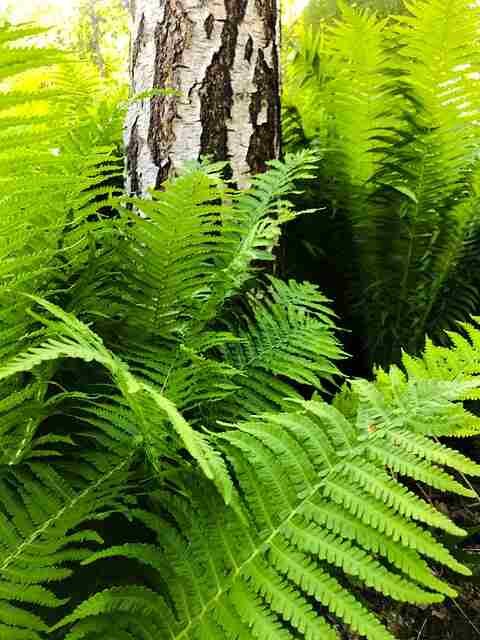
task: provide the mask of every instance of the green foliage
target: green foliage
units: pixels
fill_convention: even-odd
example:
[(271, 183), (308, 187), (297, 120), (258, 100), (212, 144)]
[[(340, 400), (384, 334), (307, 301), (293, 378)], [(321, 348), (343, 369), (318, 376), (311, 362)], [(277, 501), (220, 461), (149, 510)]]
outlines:
[(346, 622), (353, 629), (371, 640), (393, 638), (355, 594), (361, 584), (398, 600), (422, 604), (440, 601), (444, 595), (455, 597), (455, 591), (428, 566), (428, 559), (469, 576), (468, 572), (428, 530), (428, 526), (461, 536), (465, 532), (403, 485), (397, 474), (440, 489), (475, 498), (475, 492), (457, 479), (459, 475), (480, 475), (480, 466), (437, 440), (438, 435), (460, 436), (480, 431), (480, 421), (462, 406), (461, 400), (478, 396), (480, 329), (467, 325), (471, 341), (453, 334), (454, 348), (428, 346), (423, 358), (404, 357), (404, 369), (379, 370), (374, 381), (355, 380), (340, 392), (331, 406), (318, 398), (291, 401), (289, 411), (262, 414), (232, 425), (215, 440), (234, 475), (242, 511), (229, 509), (198, 472), (183, 477), (189, 492), (182, 495), (160, 488), (150, 496), (159, 511), (134, 510), (130, 513), (152, 530), (155, 542), (118, 545), (91, 555), (86, 564), (113, 557), (132, 558), (159, 574), (146, 585), (110, 588), (93, 595), (59, 624), (68, 627), (67, 639), (113, 637), (121, 627), (126, 637), (147, 638), (154, 632), (170, 638), (338, 638), (330, 613)]
[[(417, 0), (406, 4), (407, 14), (384, 20), (371, 11), (343, 6), (341, 19), (332, 26), (323, 27), (316, 33), (307, 30), (294, 44), (298, 49), (287, 71), (286, 116), (291, 145), (300, 148), (313, 144), (323, 150), (324, 160), (318, 174), (318, 188), (312, 197), (328, 208), (323, 230), (318, 219), (299, 224), (297, 231), (300, 243), (305, 238), (316, 256), (328, 251), (328, 268), (339, 275), (333, 286), (346, 290), (342, 315), (350, 316), (357, 329), (364, 334), (368, 364), (398, 361), (402, 346), (415, 353), (421, 349), (426, 332), (441, 340), (444, 329), (478, 311), (480, 296), (478, 277), (478, 116), (480, 96), (475, 76), (479, 71), (478, 41), (480, 10), (466, 0)], [(323, 261), (312, 259), (309, 272), (320, 269)]]
[(328, 19), (337, 18), (341, 12), (342, 4), (347, 4), (362, 8), (370, 8), (382, 15), (397, 13), (403, 9), (403, 0), (310, 0), (307, 5), (303, 13), (303, 19), (306, 24), (310, 24), (317, 25), (320, 21)]
[(74, 51), (76, 56), (96, 68), (96, 72), (108, 83), (112, 82), (125, 84), (128, 80), (129, 16), (130, 0), (70, 0), (66, 3), (62, 0), (30, 0), (26, 2), (17, 2), (13, 0), (3, 0), (0, 9), (0, 22), (47, 24), (49, 29), (38, 40), (54, 44), (64, 50)]
[(79, 0), (77, 14), (70, 33), (66, 35), (67, 39), (73, 46), (78, 53), (95, 64), (102, 76), (120, 76), (126, 72), (126, 61), (128, 54), (129, 31), (128, 8), (129, 0)]
[[(231, 189), (222, 178), (223, 164), (193, 164), (148, 199), (130, 198), (114, 185), (119, 169), (115, 139), (120, 112), (96, 109), (79, 83), (71, 84), (66, 67), (55, 83), (29, 96), (41, 102), (45, 122), (24, 120), (13, 85), (3, 85), (0, 104), (10, 105), (10, 144), (4, 148), (0, 257), (3, 270), (0, 293), (0, 631), (1, 640), (148, 639), (335, 639), (338, 619), (372, 640), (393, 638), (357, 595), (364, 585), (401, 601), (429, 604), (455, 593), (429, 566), (428, 559), (464, 574), (469, 572), (437, 539), (435, 529), (459, 536), (465, 532), (402, 483), (401, 476), (466, 496), (475, 495), (461, 475), (479, 475), (480, 466), (436, 440), (440, 435), (463, 436), (479, 432), (479, 421), (462, 404), (478, 396), (480, 330), (466, 325), (467, 336), (451, 335), (452, 349), (428, 344), (423, 358), (404, 357), (404, 367), (377, 371), (375, 381), (353, 380), (327, 402), (340, 377), (335, 364), (345, 356), (336, 338), (335, 317), (317, 287), (262, 274), (271, 265), (283, 224), (297, 217), (289, 200), (296, 181), (308, 181), (316, 171), (316, 154), (306, 151), (275, 162), (242, 193)], [(18, 55), (22, 71), (55, 53), (8, 47), (24, 33), (0, 28), (0, 69)], [(38, 148), (32, 129), (38, 127)]]
[[(1, 144), (0, 157), (0, 181), (2, 189), (2, 230), (0, 241), (2, 310), (0, 316), (1, 354), (5, 357), (20, 347), (29, 330), (28, 299), (18, 295), (18, 291), (48, 296), (53, 290), (65, 290), (65, 305), (70, 294), (84, 279), (78, 273), (86, 268), (96, 244), (92, 234), (94, 228), (99, 238), (112, 224), (101, 217), (102, 204), (115, 192), (114, 184), (121, 172), (117, 150), (109, 146), (115, 136), (102, 132), (85, 132), (85, 118), (97, 96), (88, 74), (83, 78), (81, 63), (70, 62), (60, 53), (51, 49), (38, 49), (20, 45), (23, 37), (35, 34), (39, 30), (29, 27), (14, 29), (7, 26), (2, 29), (0, 40), (0, 66), (3, 83), (0, 95)], [(39, 86), (38, 77), (30, 78), (31, 70), (41, 69), (43, 81)], [(78, 73), (76, 80), (66, 80), (71, 64)], [(118, 116), (112, 126), (119, 132), (121, 120)], [(92, 116), (87, 120), (92, 125), (101, 119)]]

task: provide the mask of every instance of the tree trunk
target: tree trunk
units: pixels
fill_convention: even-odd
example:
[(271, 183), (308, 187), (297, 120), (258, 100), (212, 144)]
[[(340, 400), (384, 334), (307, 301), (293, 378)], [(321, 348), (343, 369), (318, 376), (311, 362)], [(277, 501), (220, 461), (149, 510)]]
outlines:
[(127, 115), (126, 132), (128, 188), (131, 193), (145, 194), (150, 187), (158, 187), (169, 175), (177, 173), (185, 162), (207, 156), (215, 160), (229, 160), (233, 179), (240, 186), (246, 183), (249, 175), (264, 170), (266, 161), (278, 156), (280, 140), (279, 71), (278, 50), (279, 16), (275, 0), (134, 0), (132, 7), (134, 25), (131, 52), (131, 79), (134, 96), (155, 89), (166, 92), (134, 101)]
[(90, 44), (94, 61), (99, 70), (101, 77), (105, 77), (106, 73), (105, 61), (101, 50), (100, 37), (99, 17), (96, 10), (95, 4), (95, 0), (90, 0), (88, 7), (88, 15), (90, 20), (91, 32), (91, 40)]

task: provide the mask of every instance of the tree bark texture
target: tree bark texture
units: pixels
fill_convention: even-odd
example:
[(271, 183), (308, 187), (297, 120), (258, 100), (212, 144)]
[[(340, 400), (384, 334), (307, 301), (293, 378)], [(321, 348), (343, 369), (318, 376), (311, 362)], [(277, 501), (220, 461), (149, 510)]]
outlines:
[(207, 156), (215, 160), (229, 160), (234, 181), (240, 186), (248, 182), (248, 175), (264, 170), (266, 161), (279, 155), (280, 137), (279, 62), (278, 58), (279, 16), (276, 0), (134, 0), (132, 8), (134, 25), (131, 52), (131, 79), (134, 96), (155, 89), (167, 91), (132, 103), (126, 119), (125, 136), (127, 151), (128, 187), (131, 193), (145, 194), (149, 187), (159, 187), (168, 176), (176, 174), (185, 162)]

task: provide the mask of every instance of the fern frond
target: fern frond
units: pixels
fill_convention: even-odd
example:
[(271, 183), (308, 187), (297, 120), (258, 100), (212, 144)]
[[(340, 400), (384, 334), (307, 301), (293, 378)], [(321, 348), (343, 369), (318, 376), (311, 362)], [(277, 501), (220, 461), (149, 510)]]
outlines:
[[(312, 275), (327, 268), (335, 272), (333, 286), (347, 291), (342, 315), (363, 332), (369, 366), (399, 361), (402, 347), (418, 354), (427, 332), (437, 340), (460, 319), (466, 319), (478, 306), (477, 257), (477, 165), (479, 94), (476, 77), (479, 70), (478, 41), (480, 12), (467, 1), (415, 0), (406, 4), (406, 15), (381, 20), (372, 10), (343, 6), (340, 17), (331, 28), (318, 27), (317, 39), (299, 37), (294, 44), (301, 51), (291, 62), (286, 84), (306, 86), (304, 128), (307, 132), (311, 110), (323, 114), (306, 137), (305, 147), (321, 146), (325, 159), (318, 173), (319, 187), (309, 195), (309, 200), (327, 207), (327, 212), (318, 223), (301, 222), (292, 242), (299, 238), (298, 252)], [(302, 96), (292, 102), (302, 116)], [(305, 256), (306, 248), (311, 248), (312, 258)]]
[[(240, 375), (234, 379), (239, 388), (231, 395), (233, 415), (246, 415), (285, 405), (285, 400), (291, 397), (299, 397), (294, 384), (305, 384), (319, 390), (323, 389), (322, 381), (333, 379), (341, 374), (334, 362), (345, 356), (332, 332), (334, 316), (327, 305), (328, 301), (315, 287), (307, 283), (300, 284), (293, 281), (286, 283), (271, 277), (266, 292), (260, 290), (249, 296), (249, 306), (243, 314), (236, 313), (232, 319), (227, 321), (229, 330), (237, 335), (238, 341), (225, 344), (222, 348), (222, 356)], [(229, 414), (224, 402), (221, 410)]]
[(281, 225), (294, 217), (286, 196), (292, 192), (294, 179), (309, 177), (314, 161), (314, 154), (308, 152), (288, 157), (284, 163), (271, 162), (269, 171), (253, 179), (250, 189), (238, 194), (227, 188), (219, 176), (224, 164), (189, 166), (183, 175), (170, 182), (164, 192), (153, 193), (150, 201), (132, 200), (131, 204), (142, 212), (144, 219), (133, 218), (133, 226), (129, 233), (133, 240), (119, 256), (122, 264), (130, 264), (128, 282), (130, 303), (126, 318), (127, 326), (132, 325), (132, 332), (136, 333), (141, 325), (151, 336), (158, 332), (163, 339), (174, 334), (183, 338), (187, 334), (197, 334), (216, 318), (227, 300), (239, 293), (254, 273), (256, 264), (272, 260), (272, 252), (278, 241)]
[(46, 609), (63, 605), (65, 601), (55, 595), (54, 584), (72, 574), (70, 564), (88, 556), (88, 544), (99, 544), (102, 540), (91, 524), (106, 510), (123, 508), (120, 488), (125, 486), (134, 449), (131, 454), (119, 458), (105, 455), (88, 455), (88, 461), (76, 461), (74, 474), (59, 472), (52, 466), (33, 462), (16, 469), (15, 475), (3, 472), (0, 482), (0, 521), (2, 530), (0, 571), (1, 581), (0, 628), (6, 638), (28, 637), (32, 640), (43, 640), (48, 627), (41, 617)]
[[(407, 475), (428, 485), (472, 495), (442, 468), (447, 467), (476, 476), (480, 466), (431, 438), (445, 419), (449, 425), (451, 408), (456, 408), (460, 423), (465, 381), (450, 383), (441, 403), (434, 404), (439, 389), (433, 384), (414, 395), (419, 380), (394, 368), (387, 372), (379, 371), (373, 383), (354, 382), (332, 406), (318, 400), (297, 400), (297, 409), (286, 413), (267, 413), (240, 423), (215, 439), (232, 470), (244, 504), (244, 516), (224, 506), (219, 498), (205, 489), (205, 479), (189, 477), (189, 498), (160, 490), (157, 498), (162, 510), (156, 514), (138, 511), (134, 514), (155, 533), (158, 545), (127, 545), (101, 551), (88, 559), (88, 563), (123, 554), (155, 569), (164, 580), (162, 591), (176, 616), (149, 617), (160, 633), (175, 640), (202, 637), (317, 638), (336, 638), (336, 631), (318, 611), (319, 605), (371, 640), (392, 640), (392, 636), (353, 594), (358, 581), (386, 595), (406, 602), (431, 603), (456, 593), (433, 572), (425, 559), (432, 559), (468, 576), (470, 569), (460, 564), (422, 524), (457, 535), (465, 534), (444, 515), (405, 487), (395, 474)], [(116, 589), (91, 598), (61, 623), (71, 626), (72, 639), (81, 633), (89, 619), (89, 638), (94, 639), (93, 624), (115, 610), (136, 609), (135, 598), (130, 599), (128, 590), (121, 592), (125, 602), (120, 606)], [(418, 402), (408, 413), (403, 410), (414, 396)], [(430, 407), (438, 407), (434, 422), (427, 416)], [(377, 415), (377, 423), (365, 425), (372, 415)], [(148, 607), (149, 593), (141, 607)], [(149, 637), (136, 630), (139, 638)], [(178, 555), (179, 545), (186, 550)]]
[[(48, 327), (45, 335), (41, 335), (42, 339), (38, 344), (19, 354), (0, 368), (0, 381), (20, 373), (31, 371), (43, 363), (65, 358), (79, 359), (88, 362), (96, 361), (109, 371), (115, 384), (131, 409), (138, 425), (138, 436), (148, 438), (150, 430), (150, 422), (144, 402), (151, 411), (159, 413), (165, 419), (158, 421), (157, 428), (166, 429), (166, 423), (170, 424), (178, 435), (182, 444), (199, 464), (209, 479), (213, 479), (229, 501), (232, 494), (232, 486), (225, 467), (204, 436), (194, 430), (177, 409), (175, 405), (158, 390), (133, 376), (124, 362), (105, 347), (102, 340), (90, 329), (74, 316), (47, 301), (30, 296), (36, 303), (54, 317), (55, 321), (35, 316)], [(53, 333), (55, 337), (48, 337)]]
[(240, 292), (245, 283), (254, 275), (256, 264), (273, 260), (273, 250), (278, 244), (282, 225), (301, 214), (292, 209), (287, 197), (294, 193), (295, 182), (312, 178), (317, 158), (316, 153), (305, 151), (296, 154), (287, 154), (283, 162), (275, 161), (268, 162), (268, 172), (255, 175), (249, 188), (239, 193), (231, 209), (227, 209), (222, 220), (225, 246), (220, 266), (224, 283), (221, 293), (221, 297), (217, 295), (218, 304), (222, 304), (227, 299)]
[[(313, 287), (272, 280), (267, 288), (254, 287), (253, 273), (270, 257), (284, 219), (279, 208), (288, 207), (286, 199), (295, 178), (307, 179), (313, 162), (312, 153), (288, 156), (285, 166), (274, 162), (268, 172), (254, 179), (250, 189), (240, 195), (227, 189), (219, 177), (220, 165), (194, 165), (147, 201), (131, 200), (131, 204), (143, 212), (144, 217), (126, 212), (118, 227), (115, 288), (122, 292), (122, 302), (114, 301), (118, 319), (102, 329), (113, 336), (108, 345), (127, 362), (136, 376), (155, 386), (200, 426), (217, 429), (217, 420), (231, 419), (283, 405), (286, 397), (299, 395), (293, 384), (313, 384), (320, 390), (323, 381), (339, 373), (334, 364), (343, 354), (333, 335), (333, 318), (325, 298)], [(233, 297), (241, 292), (251, 301), (245, 309), (236, 311)], [(105, 299), (111, 299), (112, 285), (109, 281)]]

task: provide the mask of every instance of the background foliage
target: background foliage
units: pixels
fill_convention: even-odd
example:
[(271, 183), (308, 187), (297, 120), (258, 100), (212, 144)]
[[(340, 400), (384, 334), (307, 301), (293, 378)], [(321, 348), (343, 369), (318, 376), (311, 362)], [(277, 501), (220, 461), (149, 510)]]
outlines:
[(351, 3), (339, 2), (336, 0), (313, 0), (307, 3), (302, 15), (302, 18), (305, 23), (317, 27), (322, 20), (330, 19), (339, 16), (342, 4), (351, 4), (361, 9), (368, 8), (374, 10), (379, 14), (387, 15), (392, 14), (397, 14), (403, 10), (403, 0), (357, 0)]
[(341, 316), (361, 341), (354, 347), (363, 354), (366, 365), (399, 360), (401, 347), (413, 353), (422, 348), (425, 332), (440, 338), (442, 330), (479, 309), (478, 254), (478, 193), (479, 35), (480, 12), (466, 0), (445, 1), (409, 2), (407, 15), (382, 18), (370, 10), (343, 6), (340, 20), (313, 28), (301, 22), (291, 36), (284, 99), (286, 148), (314, 147), (323, 153), (316, 188), (311, 189), (308, 204), (323, 208), (323, 213), (303, 219), (289, 236), (287, 265), (301, 265), (299, 272), (321, 283), (335, 299)]
[(96, 65), (101, 76), (105, 78), (113, 78), (116, 82), (127, 83), (129, 40), (129, 0), (30, 0), (26, 2), (12, 2), (7, 0), (0, 3), (0, 18), (13, 23), (33, 22), (49, 29), (48, 33), (43, 35), (41, 39), (63, 48), (74, 50), (77, 56)]

